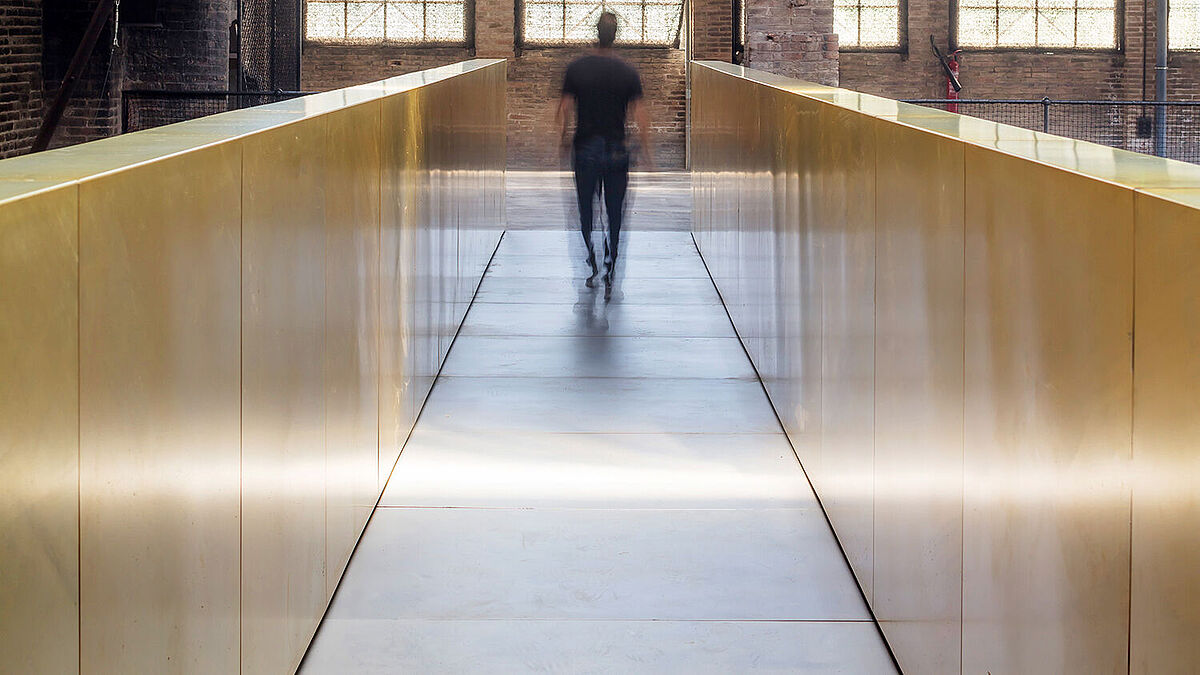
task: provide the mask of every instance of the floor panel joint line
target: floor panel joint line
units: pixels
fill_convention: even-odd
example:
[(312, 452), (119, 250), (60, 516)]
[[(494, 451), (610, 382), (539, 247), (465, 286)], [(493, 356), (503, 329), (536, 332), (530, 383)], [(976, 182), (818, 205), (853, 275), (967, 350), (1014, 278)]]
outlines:
[(375, 513), (380, 507), (380, 503), (387, 491), (387, 485), (390, 480), (404, 448), (414, 433), (431, 395), (439, 377), (441, 370), (445, 363), (464, 324), (476, 297), (487, 275), (487, 271), (495, 257), (497, 252), (502, 244), (507, 230), (502, 231), (492, 252), (472, 296), (472, 299), (464, 313), (463, 319), (455, 331), (455, 335), (447, 349), (447, 353), (439, 367), (439, 373), (435, 375), (429, 391), (426, 395), (409, 431), (394, 463), (374, 505), (371, 513), (358, 536), (347, 560), (343, 573), (325, 605), (321, 619), (318, 623), (306, 646), (302, 657), (297, 667), (297, 672), (302, 671), (305, 663), (320, 633), (322, 627), (325, 623), (326, 617), (336, 598), (360, 544), (365, 539)]
[[(793, 444), (792, 449), (798, 465), (808, 481), (829, 529), (833, 535), (848, 570), (877, 631), (897, 672), (903, 673), (895, 653), (885, 635), (873, 608), (856, 576), (850, 563), (848, 555), (829, 518), (827, 511)], [(711, 272), (693, 232), (691, 241), (709, 274), (710, 280), (721, 302), (723, 308), (730, 323), (741, 342), (745, 356), (754, 370), (760, 385), (781, 430), (786, 431), (781, 418), (756, 366), (740, 334), (722, 294)], [(787, 442), (791, 445), (790, 435)]]

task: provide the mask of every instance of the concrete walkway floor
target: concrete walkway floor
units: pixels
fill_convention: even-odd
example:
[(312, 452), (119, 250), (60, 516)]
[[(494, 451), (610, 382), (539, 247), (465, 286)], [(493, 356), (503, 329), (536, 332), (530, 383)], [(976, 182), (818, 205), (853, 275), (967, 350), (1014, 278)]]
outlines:
[(633, 231), (627, 237), (623, 275), (610, 302), (583, 284), (582, 246), (569, 231), (509, 231), (504, 238), (304, 664), (303, 673), (889, 673), (895, 671), (851, 574), (686, 232)]

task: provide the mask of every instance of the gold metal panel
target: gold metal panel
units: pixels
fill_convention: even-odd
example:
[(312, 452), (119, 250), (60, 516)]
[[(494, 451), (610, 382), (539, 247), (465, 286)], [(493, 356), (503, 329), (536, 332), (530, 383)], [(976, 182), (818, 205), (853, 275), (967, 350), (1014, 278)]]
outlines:
[(240, 213), (241, 151), (235, 144), (225, 144), (87, 180), (80, 185), (80, 314), (81, 660), (83, 672), (231, 671), (238, 667), (240, 418)]
[[(932, 111), (924, 112), (733, 66), (704, 63), (692, 67), (692, 147), (695, 236), (729, 311), (903, 667), (914, 672), (1123, 672), (1185, 672), (1197, 658), (1191, 644), (1198, 548), (1184, 534), (1200, 519), (1187, 478), (1198, 473), (1180, 448), (1191, 448), (1194, 316), (1188, 273), (1200, 174), (1195, 167)], [(874, 209), (874, 251), (856, 250), (845, 213), (847, 190)], [(859, 153), (850, 144), (873, 133), (876, 176), (847, 181)], [(1134, 188), (1146, 188), (1137, 205), (1138, 372), (1133, 376)], [(1133, 607), (1130, 603), (1130, 458), (1135, 446), (1138, 461), (1133, 499)], [(848, 131), (836, 118), (854, 114), (874, 119), (873, 132)], [(869, 424), (874, 409), (873, 440), (845, 441)], [(858, 334), (868, 335), (874, 363), (860, 357)], [(861, 261), (873, 259), (874, 283), (863, 283)], [(864, 548), (860, 539), (869, 519), (873, 535)]]
[(821, 103), (818, 119), (815, 188), (813, 207), (820, 248), (822, 349), (821, 380), (821, 457), (816, 485), (822, 490), (821, 499), (851, 565), (868, 599), (872, 596), (874, 417), (875, 158), (873, 149), (875, 121), (859, 113)]
[(295, 669), (326, 605), (325, 560), (325, 418), (326, 390), (323, 376), (325, 351), (325, 178), (327, 118), (317, 117), (249, 137), (243, 141), (242, 347), (242, 629), (241, 654), (243, 673), (287, 673)]
[(79, 668), (78, 634), (78, 267), (77, 188), (73, 185), (0, 203), (0, 525), (0, 671), (15, 673), (62, 673), (75, 671)]
[(780, 256), (775, 265), (781, 304), (766, 310), (780, 315), (778, 331), (763, 352), (774, 361), (768, 385), (786, 430), (810, 479), (819, 485), (824, 475), (823, 423), (825, 419), (823, 381), (825, 346), (825, 275), (823, 186), (828, 177), (823, 171), (821, 161), (823, 157), (821, 127), (823, 103), (802, 97), (785, 96), (775, 123), (782, 131), (772, 144), (780, 152), (783, 165), (778, 172), (785, 177), (783, 209), (776, 217), (778, 231), (784, 233), (779, 246)]
[(326, 596), (331, 596), (359, 536), (378, 499), (379, 425), (379, 272), (381, 167), (380, 162), (380, 103), (374, 101), (328, 114), (324, 175), (325, 181), (325, 312), (326, 582)]
[(380, 351), (378, 486), (380, 492), (415, 421), (417, 389), (414, 377), (416, 339), (417, 294), (419, 269), (415, 250), (422, 191), (418, 182), (423, 175), (419, 168), (423, 160), (424, 133), (405, 133), (399, 130), (419, 129), (420, 118), (416, 104), (417, 91), (387, 97), (381, 103), (381, 127), (384, 131), (381, 152), (382, 180), (381, 194), (380, 273)]
[(961, 631), (963, 355), (964, 145), (956, 141), (895, 124), (876, 124), (876, 182), (874, 560), (873, 609), (904, 671), (914, 673), (959, 673)]
[(1135, 673), (1191, 673), (1200, 661), (1200, 551), (1200, 461), (1200, 410), (1197, 406), (1196, 387), (1200, 379), (1200, 270), (1197, 266), (1197, 254), (1200, 250), (1200, 200), (1196, 196), (1165, 193), (1158, 195), (1138, 194), (1136, 198), (1136, 330), (1135, 334), (1133, 448), (1136, 480), (1133, 495), (1133, 549), (1131, 629), (1131, 670)]
[(477, 60), (337, 92), (6, 161), (0, 167), (0, 362), (0, 409), (7, 437), (0, 461), (9, 489), (0, 491), (4, 607), (34, 607), (33, 612), (0, 612), (0, 670), (68, 672), (81, 666), (88, 671), (211, 671), (276, 672), (294, 669), (407, 433), (502, 229), (506, 69), (503, 60)]
[(1133, 190), (970, 145), (966, 149), (965, 361), (963, 611), (963, 671), (968, 672), (1122, 672), (1127, 665), (1130, 497), (1127, 476), (1131, 440), (1133, 237)]

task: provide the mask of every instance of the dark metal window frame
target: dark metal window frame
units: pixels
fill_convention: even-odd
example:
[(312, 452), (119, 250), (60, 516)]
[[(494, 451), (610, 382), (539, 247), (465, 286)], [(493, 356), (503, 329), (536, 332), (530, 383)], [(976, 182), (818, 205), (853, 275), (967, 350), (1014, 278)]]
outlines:
[[(897, 0), (897, 44), (893, 45), (866, 46), (856, 45), (843, 46), (839, 40), (839, 53), (893, 53), (908, 54), (908, 0)], [(861, 38), (861, 9), (864, 5), (864, 0), (857, 0), (855, 4), (859, 11), (859, 34)], [(837, 11), (836, 5), (833, 11)]]
[[(368, 4), (371, 0), (303, 0), (304, 22), (302, 29), (303, 40), (307, 43), (333, 45), (394, 45), (421, 48), (451, 47), (473, 49), (475, 45), (475, 0), (443, 0), (439, 3), (434, 0), (373, 0), (384, 7), (385, 25), (383, 38), (309, 38), (307, 27), (307, 8), (309, 4), (323, 4), (342, 5), (348, 14), (350, 4)], [(437, 40), (408, 40), (390, 39), (386, 37), (386, 4), (412, 4), (418, 3), (422, 4), (423, 18), (427, 15), (428, 4), (459, 4), (463, 5), (464, 25), (464, 37), (463, 41)]]
[[(515, 37), (517, 49), (575, 49), (592, 44), (592, 40), (581, 40), (543, 41), (526, 39), (525, 21), (527, 0), (518, 0), (514, 3), (515, 13)], [(624, 42), (617, 41), (617, 47), (623, 49), (675, 50), (681, 49), (685, 16), (690, 0), (679, 0), (680, 14), (673, 41), (668, 43)], [(564, 35), (566, 20), (566, 8), (571, 5), (581, 5), (597, 2), (603, 7), (607, 0), (542, 0), (537, 4), (561, 4), (563, 8)], [(641, 4), (643, 15), (643, 27), (645, 23), (645, 14), (646, 0), (624, 0), (623, 4)]]
[[(1090, 47), (1034, 45), (1005, 46), (1001, 45), (977, 46), (961, 46), (959, 39), (959, 14), (961, 0), (954, 0), (950, 5), (950, 42), (953, 49), (962, 48), (970, 53), (1010, 53), (1049, 54), (1105, 54), (1122, 53), (1125, 49), (1125, 41), (1124, 0), (1115, 0), (1113, 9), (1114, 17), (1114, 47)], [(1075, 13), (1075, 38), (1077, 42), (1078, 28), (1078, 0), (1076, 0)], [(1035, 36), (1036, 43), (1037, 20), (1037, 0), (1033, 0)], [(996, 11), (999, 12), (999, 0), (995, 0)], [(997, 32), (999, 29), (999, 21), (997, 17)]]

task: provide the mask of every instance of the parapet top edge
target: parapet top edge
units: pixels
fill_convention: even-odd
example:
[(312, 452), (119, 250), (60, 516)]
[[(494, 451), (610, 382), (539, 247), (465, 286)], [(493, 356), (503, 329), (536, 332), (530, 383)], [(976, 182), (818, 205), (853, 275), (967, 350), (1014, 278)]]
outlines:
[[(209, 116), (44, 152), (0, 160), (0, 182), (29, 185), (28, 192), (17, 192), (0, 200), (4, 203), (56, 188), (80, 183), (231, 142), (243, 140), (257, 134), (275, 130), (338, 111), (363, 105), (433, 85), (503, 63), (506, 59), (472, 59), (462, 62), (328, 91), (266, 105), (221, 113), (216, 123), (226, 122), (235, 127), (241, 122), (242, 128), (231, 128), (227, 134), (211, 129), (201, 130), (215, 122)], [(151, 133), (165, 138), (161, 151), (149, 149), (128, 160), (122, 160), (118, 153), (132, 150)], [(311, 110), (293, 109), (297, 102), (306, 100), (324, 102)], [(337, 102), (331, 101), (340, 93), (355, 92), (357, 96)], [(265, 113), (279, 118), (262, 120), (260, 125), (250, 120)], [(88, 160), (95, 160), (91, 168), (68, 168), (75, 163), (86, 164)], [(173, 132), (177, 132), (174, 145), (165, 141)]]
[[(891, 99), (813, 83), (722, 62), (694, 61), (694, 64), (734, 77), (765, 86), (815, 102), (916, 131), (954, 140), (967, 146), (1011, 156), (1132, 190), (1200, 188), (1200, 166), (1184, 162), (1032, 130), (974, 117), (933, 109), (927, 115), (904, 118), (872, 111), (827, 98), (818, 93), (891, 101), (899, 106), (907, 104)], [(928, 119), (957, 119), (979, 130), (989, 127), (997, 129), (994, 142), (977, 133), (974, 137), (966, 137), (953, 131), (920, 124), (917, 117)], [(1025, 141), (1004, 137), (1014, 135), (1009, 131), (1029, 133), (1031, 138)]]

